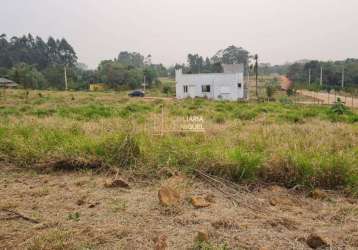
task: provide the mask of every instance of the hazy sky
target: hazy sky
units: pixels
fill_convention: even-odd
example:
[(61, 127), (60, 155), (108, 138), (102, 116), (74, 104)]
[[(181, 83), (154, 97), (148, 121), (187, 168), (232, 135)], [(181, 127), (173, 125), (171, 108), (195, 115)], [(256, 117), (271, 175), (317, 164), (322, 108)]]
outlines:
[(0, 33), (5, 33), (10, 36), (31, 33), (46, 38), (51, 35), (57, 38), (65, 37), (74, 47), (78, 54), (79, 60), (93, 68), (102, 60), (116, 57), (121, 50), (136, 51), (146, 55), (151, 53), (154, 62), (161, 62), (167, 65), (185, 61), (187, 53), (198, 53), (203, 56), (211, 56), (218, 50), (233, 44), (244, 47), (252, 53), (258, 53), (262, 61), (275, 64), (302, 59), (343, 59), (349, 57), (358, 57), (358, 0), (186, 0), (1, 0), (0, 17)]

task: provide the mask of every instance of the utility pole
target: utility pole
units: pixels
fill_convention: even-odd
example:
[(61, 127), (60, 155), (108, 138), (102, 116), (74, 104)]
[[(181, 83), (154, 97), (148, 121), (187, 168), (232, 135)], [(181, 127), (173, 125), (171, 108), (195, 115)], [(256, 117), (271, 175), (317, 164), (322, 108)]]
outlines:
[(323, 68), (321, 65), (320, 78), (320, 86), (324, 85), (323, 84)]
[(344, 89), (345, 79), (345, 69), (343, 66), (342, 75), (342, 89)]
[(146, 90), (146, 76), (144, 74), (144, 84), (143, 82), (144, 90), (144, 94)]
[(67, 72), (66, 65), (64, 67), (64, 73), (65, 87), (66, 92), (68, 89)]
[(311, 84), (311, 69), (309, 69), (309, 87)]
[(254, 58), (255, 58), (255, 66), (256, 82), (256, 96), (258, 99), (258, 55), (256, 54)]
[(247, 83), (246, 89), (247, 93), (247, 96), (246, 97), (248, 101), (250, 97), (249, 98), (250, 88), (250, 66), (249, 64), (247, 68), (248, 68), (247, 72), (248, 70)]

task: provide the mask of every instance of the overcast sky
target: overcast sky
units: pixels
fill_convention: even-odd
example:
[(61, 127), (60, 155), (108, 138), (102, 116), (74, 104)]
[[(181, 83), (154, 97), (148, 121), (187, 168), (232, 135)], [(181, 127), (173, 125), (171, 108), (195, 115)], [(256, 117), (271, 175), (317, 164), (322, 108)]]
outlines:
[(75, 48), (80, 61), (94, 68), (101, 60), (115, 58), (121, 50), (137, 51), (145, 55), (151, 54), (155, 63), (161, 62), (167, 65), (185, 61), (187, 53), (198, 53), (203, 56), (212, 56), (218, 50), (231, 45), (241, 46), (253, 53), (258, 53), (262, 61), (277, 64), (302, 59), (343, 59), (349, 57), (358, 57), (358, 0), (203, 0), (1, 0), (0, 17), (0, 33), (5, 33), (9, 36), (31, 33), (46, 38), (51, 35), (57, 38), (65, 37)]

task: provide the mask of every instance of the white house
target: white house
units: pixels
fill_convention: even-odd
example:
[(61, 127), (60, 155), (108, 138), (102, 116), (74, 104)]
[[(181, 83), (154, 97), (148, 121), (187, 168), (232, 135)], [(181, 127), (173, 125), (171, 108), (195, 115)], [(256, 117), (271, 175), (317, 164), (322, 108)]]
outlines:
[(235, 101), (247, 98), (247, 90), (244, 85), (244, 68), (242, 64), (225, 65), (223, 65), (224, 72), (222, 73), (187, 74), (183, 74), (181, 69), (176, 71), (176, 95), (177, 99), (191, 98), (200, 97), (205, 97), (210, 99), (219, 100), (226, 100)]

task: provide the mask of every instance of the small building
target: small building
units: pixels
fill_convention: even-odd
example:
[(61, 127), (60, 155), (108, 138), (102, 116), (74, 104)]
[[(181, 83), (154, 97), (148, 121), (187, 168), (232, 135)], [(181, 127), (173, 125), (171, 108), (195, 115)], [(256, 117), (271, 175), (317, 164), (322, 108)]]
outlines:
[(107, 84), (103, 83), (94, 83), (89, 85), (89, 90), (94, 92), (99, 91), (104, 91), (108, 89), (109, 88)]
[(17, 88), (19, 85), (13, 81), (5, 78), (0, 78), (0, 88)]
[(215, 73), (193, 74), (183, 74), (182, 69), (176, 70), (176, 95), (177, 99), (192, 98), (200, 97), (217, 100), (225, 100), (234, 101), (247, 99), (247, 88), (245, 87), (244, 76), (244, 66), (241, 64), (231, 64), (233, 65), (223, 64), (224, 73)]

